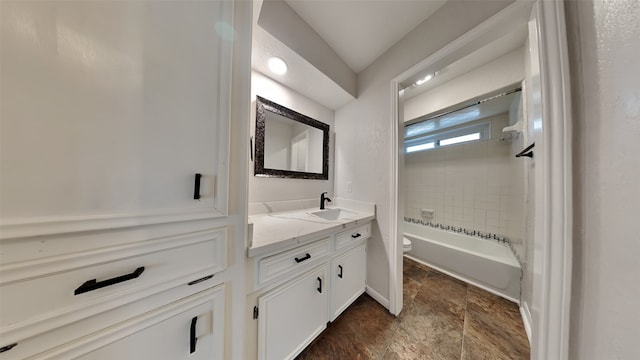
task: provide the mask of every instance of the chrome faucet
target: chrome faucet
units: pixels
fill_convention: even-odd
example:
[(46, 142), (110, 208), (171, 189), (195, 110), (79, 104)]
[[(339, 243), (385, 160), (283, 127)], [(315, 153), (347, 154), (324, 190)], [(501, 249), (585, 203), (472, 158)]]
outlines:
[(320, 210), (324, 210), (325, 208), (325, 201), (330, 202), (332, 200), (324, 195), (328, 193), (327, 192), (323, 192), (321, 195), (320, 200)]

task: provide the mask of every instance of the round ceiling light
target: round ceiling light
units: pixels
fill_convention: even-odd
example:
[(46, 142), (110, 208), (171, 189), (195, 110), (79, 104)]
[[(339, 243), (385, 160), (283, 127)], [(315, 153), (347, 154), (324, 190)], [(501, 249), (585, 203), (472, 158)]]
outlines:
[(281, 75), (286, 73), (288, 69), (286, 62), (282, 59), (278, 57), (271, 57), (268, 62), (268, 66), (271, 71), (276, 74)]

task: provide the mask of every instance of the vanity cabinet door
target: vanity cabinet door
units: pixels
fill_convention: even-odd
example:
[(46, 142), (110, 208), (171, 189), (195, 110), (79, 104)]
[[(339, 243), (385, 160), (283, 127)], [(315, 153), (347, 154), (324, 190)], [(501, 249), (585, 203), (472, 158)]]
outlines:
[(298, 354), (318, 335), (326, 328), (328, 305), (329, 281), (327, 263), (267, 293), (259, 299), (258, 334), (258, 359), (263, 360), (275, 360), (292, 359)]
[(365, 291), (366, 281), (366, 245), (362, 244), (342, 254), (335, 257), (332, 261), (332, 284), (333, 288), (331, 302), (331, 321), (333, 321), (359, 296)]

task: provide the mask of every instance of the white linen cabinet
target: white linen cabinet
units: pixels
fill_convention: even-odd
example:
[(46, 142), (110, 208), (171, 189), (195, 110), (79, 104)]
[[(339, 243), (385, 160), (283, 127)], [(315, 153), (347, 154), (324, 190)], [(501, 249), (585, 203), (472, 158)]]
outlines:
[(0, 216), (0, 356), (4, 359), (110, 359), (114, 358), (161, 359), (197, 358), (220, 359), (224, 357), (225, 301), (228, 231), (233, 222), (227, 216), (232, 45), (233, 35), (233, 1), (111, 2), (43, 2), (1, 1), (1, 123)]

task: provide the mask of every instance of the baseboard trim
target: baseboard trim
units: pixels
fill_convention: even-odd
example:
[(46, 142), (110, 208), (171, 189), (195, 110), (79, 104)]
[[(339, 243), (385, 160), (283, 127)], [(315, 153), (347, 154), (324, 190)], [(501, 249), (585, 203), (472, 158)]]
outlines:
[(532, 342), (531, 316), (527, 303), (528, 302), (522, 301), (519, 309), (521, 314), (524, 326), (529, 343), (530, 347)]
[(365, 292), (388, 310), (389, 310), (390, 306), (390, 304), (389, 300), (376, 291), (374, 289), (367, 285), (366, 288)]

